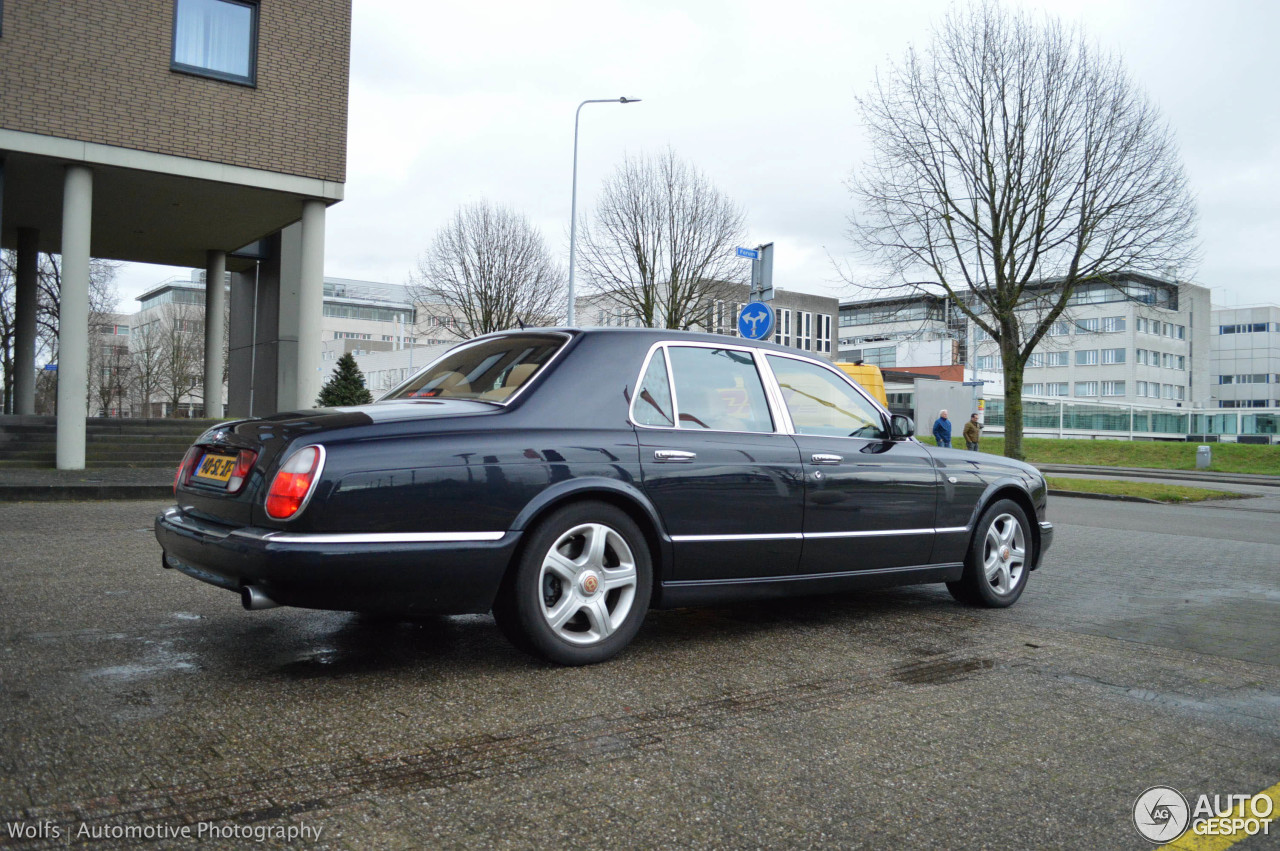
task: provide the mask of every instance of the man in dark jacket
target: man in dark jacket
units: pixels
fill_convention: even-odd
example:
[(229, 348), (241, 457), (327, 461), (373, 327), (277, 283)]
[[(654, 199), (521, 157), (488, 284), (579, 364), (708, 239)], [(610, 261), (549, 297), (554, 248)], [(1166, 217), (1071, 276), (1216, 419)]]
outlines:
[(965, 425), (963, 429), (963, 436), (965, 440), (967, 449), (971, 451), (977, 451), (983, 425), (979, 422), (977, 413), (973, 413), (970, 419)]
[(945, 409), (939, 412), (941, 413), (933, 425), (933, 433), (937, 446), (951, 448), (951, 439), (952, 427), (948, 417), (948, 413)]

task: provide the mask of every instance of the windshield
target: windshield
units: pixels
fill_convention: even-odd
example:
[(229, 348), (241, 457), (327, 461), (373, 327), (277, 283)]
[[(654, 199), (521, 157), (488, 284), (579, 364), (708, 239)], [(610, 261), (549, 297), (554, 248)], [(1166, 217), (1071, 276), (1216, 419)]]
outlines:
[(456, 348), (405, 383), (388, 393), (383, 400), (438, 398), (448, 398), (503, 402), (528, 383), (567, 341), (567, 337), (551, 334), (518, 334), (494, 338)]

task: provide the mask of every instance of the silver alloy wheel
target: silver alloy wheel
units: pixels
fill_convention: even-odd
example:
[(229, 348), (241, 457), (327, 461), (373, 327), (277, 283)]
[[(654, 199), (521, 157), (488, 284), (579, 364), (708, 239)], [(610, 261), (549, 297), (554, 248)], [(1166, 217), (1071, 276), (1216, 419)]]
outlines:
[(543, 558), (538, 579), (539, 600), (543, 617), (556, 635), (568, 642), (579, 645), (591, 645), (608, 638), (627, 618), (636, 596), (637, 574), (634, 556), (625, 539), (615, 529), (600, 523), (587, 523), (573, 527), (559, 537)]
[(1011, 593), (1017, 586), (1022, 576), (1026, 562), (1026, 551), (1025, 534), (1021, 523), (1011, 514), (1005, 513), (996, 517), (988, 528), (984, 542), (983, 567), (986, 578), (995, 593), (1002, 596)]

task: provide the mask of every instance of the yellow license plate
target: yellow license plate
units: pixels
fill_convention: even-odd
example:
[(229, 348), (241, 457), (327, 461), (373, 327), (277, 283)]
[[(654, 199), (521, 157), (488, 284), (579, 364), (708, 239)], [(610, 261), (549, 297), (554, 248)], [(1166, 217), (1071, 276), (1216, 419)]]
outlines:
[(224, 483), (228, 482), (236, 464), (237, 457), (233, 455), (222, 455), (207, 453), (201, 463), (195, 475), (196, 479), (209, 482), (217, 482)]

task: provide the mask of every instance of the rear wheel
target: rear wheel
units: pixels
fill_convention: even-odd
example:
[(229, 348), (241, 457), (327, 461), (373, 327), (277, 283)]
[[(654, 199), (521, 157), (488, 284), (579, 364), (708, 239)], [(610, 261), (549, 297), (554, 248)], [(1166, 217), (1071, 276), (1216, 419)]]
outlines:
[(535, 528), (495, 604), (494, 615), (501, 629), (517, 647), (564, 666), (590, 664), (611, 659), (633, 639), (646, 615), (651, 593), (652, 575), (651, 558), (642, 532), (626, 513), (613, 506), (595, 501), (572, 504), (551, 514)]
[(964, 572), (959, 581), (947, 583), (948, 590), (959, 601), (987, 607), (1006, 607), (1015, 603), (1025, 588), (1031, 564), (1033, 541), (1025, 512), (1015, 501), (1004, 499), (994, 503), (984, 512), (977, 525), (966, 557)]

